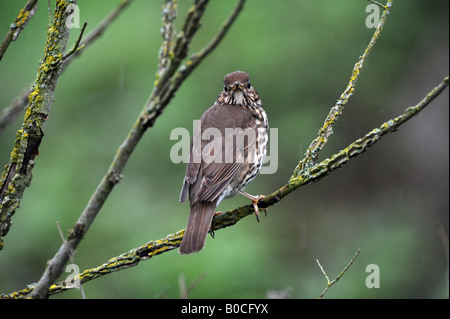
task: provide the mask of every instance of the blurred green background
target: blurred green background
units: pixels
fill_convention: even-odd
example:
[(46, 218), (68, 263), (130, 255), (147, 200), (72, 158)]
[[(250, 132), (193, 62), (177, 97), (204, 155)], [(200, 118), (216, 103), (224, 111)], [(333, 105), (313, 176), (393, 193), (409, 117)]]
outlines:
[[(234, 226), (216, 232), (216, 239), (208, 239), (205, 249), (197, 255), (180, 256), (176, 250), (146, 261), (133, 268), (102, 277), (83, 285), (87, 298), (180, 298), (179, 278), (184, 277), (187, 285), (206, 274), (189, 296), (193, 298), (264, 298), (276, 292), (294, 298), (317, 298), (327, 283), (316, 262), (317, 257), (331, 279), (338, 275), (359, 248), (363, 251), (342, 279), (327, 292), (326, 298), (448, 298), (448, 283), (449, 117), (448, 88), (426, 110), (340, 169), (315, 184), (302, 187), (268, 210), (268, 216), (258, 224), (252, 215)], [(185, 228), (190, 205), (177, 202), (186, 165), (172, 163), (168, 154), (176, 142), (169, 139), (172, 129), (180, 127), (192, 130), (192, 121), (214, 102), (222, 87), (223, 75), (239, 69), (248, 72), (261, 97), (272, 128), (278, 128), (278, 169), (275, 174), (258, 176), (246, 190), (253, 194), (268, 194), (285, 184), (337, 99), (347, 85), (353, 66), (366, 47), (374, 31), (365, 26), (367, 1), (359, 0), (286, 1), (248, 0), (243, 11), (221, 44), (195, 71), (181, 87), (169, 106), (141, 141), (123, 173), (124, 177), (114, 190), (75, 253), (75, 261), (81, 270), (95, 267), (128, 250)], [(0, 292), (11, 293), (39, 280), (46, 264), (62, 243), (55, 222), (64, 230), (71, 228), (84, 208), (151, 92), (155, 78), (160, 38), (162, 1), (135, 0), (93, 45), (87, 48), (61, 76), (36, 162), (32, 184), (26, 191), (0, 255)], [(449, 73), (449, 1), (395, 1), (381, 37), (364, 67), (355, 92), (321, 155), (323, 160), (421, 99)], [(39, 10), (0, 61), (0, 109), (6, 107), (34, 81), (45, 43), (48, 14), (46, 1), (39, 1)], [(211, 38), (235, 6), (236, 1), (211, 0), (203, 20), (203, 25), (192, 43), (191, 53), (201, 49)], [(88, 22), (88, 33), (121, 1), (79, 1), (81, 23)], [(0, 136), (0, 165), (8, 163), (16, 132), (24, 119), (21, 113)], [(26, 1), (0, 0), (0, 34), (2, 38)], [(380, 270), (380, 288), (368, 289), (365, 284), (368, 264), (377, 264)], [(250, 203), (242, 195), (220, 203), (219, 210), (226, 210)], [(178, 31), (192, 1), (179, 0)], [(51, 298), (80, 298), (80, 292), (74, 289)], [(75, 41), (80, 29), (72, 29), (69, 48)]]

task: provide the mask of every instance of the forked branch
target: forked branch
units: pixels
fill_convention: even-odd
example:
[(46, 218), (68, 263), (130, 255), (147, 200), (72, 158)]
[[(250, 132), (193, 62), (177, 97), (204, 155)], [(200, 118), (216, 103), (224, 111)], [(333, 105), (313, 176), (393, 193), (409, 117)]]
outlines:
[(341, 272), (334, 280), (330, 281), (328, 276), (324, 270), (318, 259), (316, 259), (316, 261), (320, 269), (324, 275), (327, 281), (327, 284), (325, 288), (321, 294), (319, 295), (318, 299), (322, 299), (323, 297), (331, 286), (332, 286), (340, 279), (353, 263), (358, 256), (362, 249), (358, 249), (358, 250), (354, 256), (347, 265)]

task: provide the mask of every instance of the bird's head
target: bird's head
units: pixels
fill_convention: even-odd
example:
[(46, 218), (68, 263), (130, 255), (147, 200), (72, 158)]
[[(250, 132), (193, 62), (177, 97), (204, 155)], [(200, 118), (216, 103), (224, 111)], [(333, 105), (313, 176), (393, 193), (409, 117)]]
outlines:
[(237, 105), (244, 106), (251, 106), (258, 101), (259, 101), (259, 97), (255, 89), (251, 85), (250, 81), (249, 76), (246, 72), (240, 71), (236, 71), (226, 75), (224, 79), (224, 87), (218, 99), (219, 104)]

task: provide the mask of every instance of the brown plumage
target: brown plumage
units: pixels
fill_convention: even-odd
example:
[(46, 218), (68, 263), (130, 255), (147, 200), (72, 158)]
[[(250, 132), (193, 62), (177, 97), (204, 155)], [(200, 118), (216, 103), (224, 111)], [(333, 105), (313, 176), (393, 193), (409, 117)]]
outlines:
[(185, 201), (189, 194), (190, 204), (190, 212), (185, 234), (179, 249), (180, 254), (189, 254), (201, 250), (204, 246), (217, 205), (224, 199), (234, 196), (239, 192), (251, 199), (258, 217), (257, 201), (264, 196), (253, 196), (243, 192), (246, 185), (252, 181), (259, 171), (264, 161), (268, 142), (268, 120), (257, 93), (250, 83), (248, 73), (237, 71), (227, 75), (224, 79), (224, 88), (213, 106), (204, 112), (195, 130), (188, 163), (180, 197), (181, 202)]

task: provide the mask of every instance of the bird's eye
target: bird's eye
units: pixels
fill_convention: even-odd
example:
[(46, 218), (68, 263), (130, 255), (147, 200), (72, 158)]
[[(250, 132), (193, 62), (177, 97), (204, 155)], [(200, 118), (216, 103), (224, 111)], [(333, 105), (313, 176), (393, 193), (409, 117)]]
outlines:
[(228, 89), (226, 85), (224, 87), (224, 91), (227, 92), (228, 92)]
[(249, 80), (247, 83), (247, 88), (249, 89), (251, 86), (251, 84)]

